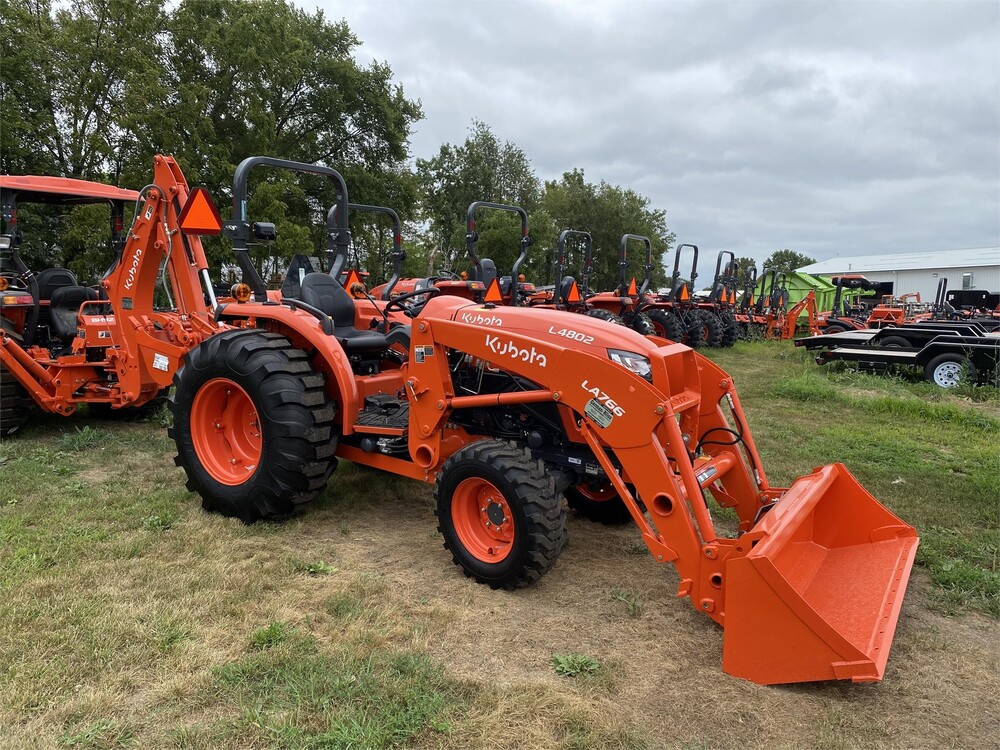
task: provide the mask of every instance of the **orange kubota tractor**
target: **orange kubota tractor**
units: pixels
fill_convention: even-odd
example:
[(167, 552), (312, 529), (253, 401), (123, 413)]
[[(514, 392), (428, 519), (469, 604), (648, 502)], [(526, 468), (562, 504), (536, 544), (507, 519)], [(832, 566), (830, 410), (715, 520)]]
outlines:
[[(138, 193), (135, 219), (115, 260), (97, 290), (72, 284), (64, 285), (51, 295), (48, 307), (49, 325), (43, 337), (36, 331), (40, 300), (39, 284), (18, 255), (16, 216), (5, 211), (6, 231), (0, 253), (25, 293), (25, 311), (18, 326), (0, 326), (0, 363), (2, 367), (4, 431), (20, 425), (26, 417), (27, 397), (45, 411), (69, 416), (82, 402), (117, 409), (143, 406), (169, 388), (176, 367), (187, 350), (220, 329), (211, 316), (215, 303), (203, 249), (198, 234), (219, 233), (219, 217), (206, 192), (190, 191), (175, 161), (169, 156), (156, 156), (153, 182)], [(172, 302), (168, 310), (154, 309), (154, 291), (162, 272), (165, 288)]]
[[(338, 281), (340, 269), (305, 276), (302, 301), (268, 302), (265, 286), (248, 257), (247, 176), (253, 167), (264, 166), (328, 175), (338, 187), (339, 227), (329, 237), (338, 257), (346, 257), (348, 192), (340, 173), (325, 167), (254, 156), (239, 165), (233, 181), (233, 218), (224, 225), (254, 299), (221, 305), (216, 317), (245, 327), (212, 335), (190, 351), (174, 377), (173, 430), (180, 465), (207, 508), (250, 520), (288, 513), (324, 490), (338, 456), (435, 486), (436, 514), (445, 545), (465, 574), (496, 589), (531, 585), (553, 566), (567, 542), (562, 491), (596, 479), (612, 489), (609, 500), (624, 506), (655, 560), (673, 563), (680, 575), (678, 595), (725, 628), (722, 660), (726, 672), (764, 684), (836, 679), (881, 680), (918, 542), (915, 530), (878, 503), (841, 464), (818, 467), (785, 488), (770, 485), (730, 376), (688, 347), (570, 313), (479, 303), (430, 289), (399, 296), (384, 307), (407, 324), (376, 331)], [(740, 520), (732, 536), (723, 536), (711, 520), (712, 504), (734, 509)]]

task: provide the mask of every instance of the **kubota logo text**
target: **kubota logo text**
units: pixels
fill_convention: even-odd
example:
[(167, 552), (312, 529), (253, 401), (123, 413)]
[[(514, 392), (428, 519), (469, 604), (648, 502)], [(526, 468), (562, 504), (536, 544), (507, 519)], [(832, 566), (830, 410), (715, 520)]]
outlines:
[(625, 414), (625, 410), (605, 392), (599, 388), (590, 385), (586, 378), (581, 384), (584, 390), (592, 394), (599, 402), (603, 404), (617, 417), (623, 417)]
[(498, 337), (494, 336), (486, 335), (486, 346), (494, 353), (498, 355), (507, 355), (513, 359), (536, 365), (543, 368), (547, 366), (547, 358), (545, 354), (538, 353), (534, 347), (522, 349), (514, 343), (510, 341), (501, 341)]
[(479, 313), (474, 314), (470, 313), (463, 313), (461, 317), (463, 322), (474, 325), (490, 327), (502, 327), (503, 320), (496, 316), (485, 316)]
[(132, 259), (131, 265), (128, 271), (125, 287), (127, 289), (131, 289), (135, 281), (137, 271), (141, 261), (141, 257), (143, 252), (142, 247), (138, 247), (135, 254)]

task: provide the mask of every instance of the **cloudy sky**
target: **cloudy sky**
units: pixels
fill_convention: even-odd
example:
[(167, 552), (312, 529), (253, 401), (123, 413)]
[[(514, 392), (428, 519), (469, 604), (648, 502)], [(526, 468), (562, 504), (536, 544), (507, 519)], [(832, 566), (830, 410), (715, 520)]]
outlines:
[(783, 246), (823, 259), (827, 257), (1000, 245), (1000, 2), (939, 1), (935, 2), (693, 2), (538, 0), (519, 2), (456, 0), (366, 1), (313, 0), (333, 19), (344, 18), (363, 42), (358, 59), (387, 61), (409, 97), (421, 99), (425, 116), (412, 137), (412, 151), (418, 157), (432, 157), (443, 142), (462, 143), (473, 117), (489, 124), (501, 139), (513, 141), (526, 152), (540, 178), (552, 179), (573, 168), (584, 168), (588, 179), (633, 187), (667, 212), (668, 223), (680, 240), (762, 259)]

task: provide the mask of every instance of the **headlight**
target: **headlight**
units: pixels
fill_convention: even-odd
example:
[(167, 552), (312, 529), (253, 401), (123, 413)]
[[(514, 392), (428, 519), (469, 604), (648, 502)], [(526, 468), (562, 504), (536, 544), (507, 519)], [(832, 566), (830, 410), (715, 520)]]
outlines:
[(608, 354), (610, 359), (634, 373), (642, 377), (652, 383), (651, 364), (649, 359), (639, 354), (622, 350), (613, 349), (609, 349)]

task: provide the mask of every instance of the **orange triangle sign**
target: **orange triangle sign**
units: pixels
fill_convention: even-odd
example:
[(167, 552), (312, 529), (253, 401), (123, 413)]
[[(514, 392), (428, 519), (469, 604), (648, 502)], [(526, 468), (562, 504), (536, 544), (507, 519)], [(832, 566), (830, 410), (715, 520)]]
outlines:
[(495, 277), (491, 282), (487, 290), (484, 298), (484, 302), (489, 303), (496, 303), (501, 302), (502, 304), (503, 299), (498, 281)]
[(682, 285), (679, 299), (682, 301), (687, 301), (690, 296), (688, 290), (687, 284), (686, 283)]
[(348, 274), (344, 283), (344, 288), (354, 297), (354, 286), (357, 284), (362, 284), (360, 276), (356, 270), (351, 269)]
[(751, 305), (751, 307), (754, 303), (754, 298), (752, 294), (751, 294), (749, 298), (748, 306), (749, 305)]
[(632, 277), (628, 290), (627, 294), (630, 296), (635, 296), (637, 293), (637, 288), (636, 281), (635, 277)]
[(735, 292), (731, 290), (729, 292), (728, 299), (728, 303), (732, 305), (733, 304), (735, 304), (736, 299)]
[(576, 281), (574, 281), (567, 295), (566, 300), (569, 303), (576, 303), (580, 302), (581, 298), (578, 287)]
[(217, 235), (221, 232), (222, 221), (219, 213), (207, 189), (203, 187), (196, 187), (191, 192), (178, 218), (179, 227), (183, 233), (191, 235)]

